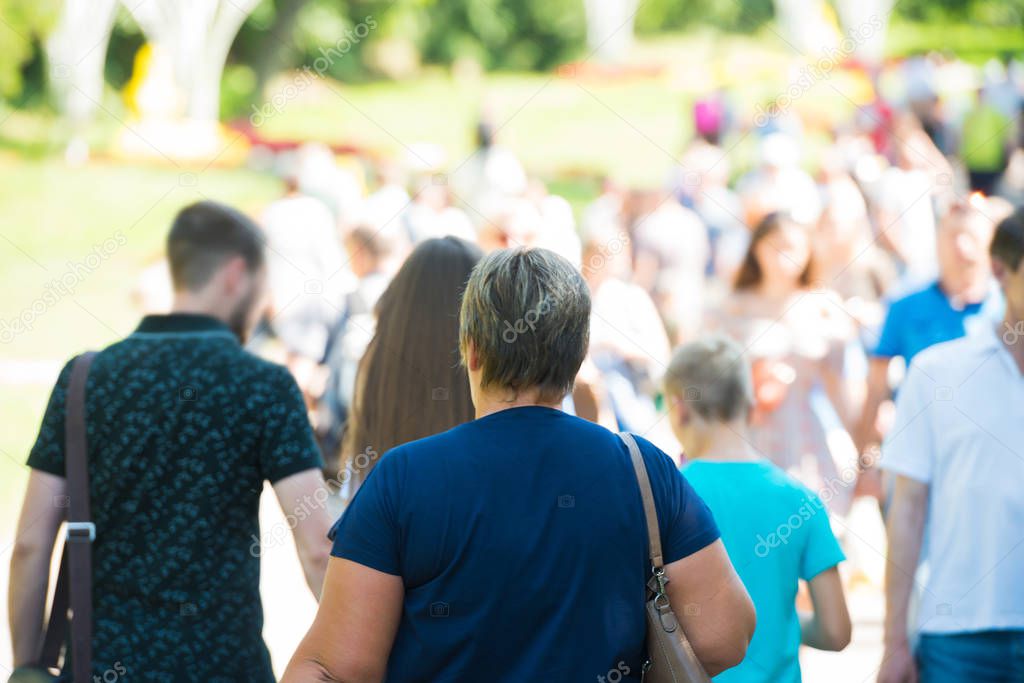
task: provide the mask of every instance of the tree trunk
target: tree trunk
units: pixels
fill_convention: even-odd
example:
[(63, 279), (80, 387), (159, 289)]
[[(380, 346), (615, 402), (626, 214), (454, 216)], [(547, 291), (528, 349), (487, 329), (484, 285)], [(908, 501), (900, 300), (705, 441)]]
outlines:
[(66, 0), (57, 26), (45, 42), (45, 51), (49, 67), (49, 83), (58, 111), (67, 118), (74, 130), (80, 129), (90, 120), (102, 98), (103, 92), (105, 58), (114, 20), (117, 0)]

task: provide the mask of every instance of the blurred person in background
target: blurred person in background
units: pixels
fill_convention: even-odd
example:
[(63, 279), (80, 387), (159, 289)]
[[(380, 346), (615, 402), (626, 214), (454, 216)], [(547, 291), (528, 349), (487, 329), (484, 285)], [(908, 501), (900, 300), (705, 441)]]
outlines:
[[(145, 316), (134, 333), (97, 353), (88, 377), (84, 407), (88, 442), (89, 497), (96, 536), (92, 544), (93, 668), (97, 681), (118, 663), (126, 670), (121, 681), (274, 680), (269, 654), (262, 638), (263, 615), (260, 596), (259, 503), (264, 481), (270, 481), (285, 514), (294, 520), (293, 537), (310, 590), (319, 597), (330, 546), (325, 537), (331, 523), (325, 508), (314, 503), (324, 489), (320, 457), (298, 387), (287, 369), (248, 354), (242, 347), (262, 308), (267, 275), (262, 233), (252, 220), (227, 206), (203, 201), (180, 211), (166, 240), (175, 298), (170, 314)], [(59, 374), (27, 463), (31, 469), (12, 556), (8, 603), (15, 665), (31, 663), (39, 655), (51, 557), (65, 508), (52, 502), (67, 495), (64, 429), (67, 392), (72, 368), (70, 361)]]
[(801, 148), (794, 139), (785, 133), (774, 132), (766, 135), (759, 142), (758, 154), (759, 158), (758, 166), (743, 176), (737, 184), (737, 191), (743, 203), (745, 219), (748, 225), (757, 225), (768, 214), (781, 211), (789, 213), (796, 221), (809, 225), (817, 221), (821, 210), (820, 198), (815, 182), (800, 166)]
[(752, 358), (755, 404), (751, 434), (755, 448), (792, 476), (823, 496), (826, 489), (831, 492), (828, 502), (830, 512), (845, 516), (852, 499), (857, 453), (845, 427), (850, 411), (844, 375), (845, 347), (854, 330), (839, 298), (832, 292), (811, 290), (812, 264), (808, 230), (783, 213), (769, 214), (756, 228), (743, 263), (737, 275), (732, 294), (716, 308), (708, 311), (707, 328), (728, 334), (745, 348)]
[(318, 368), (324, 359), (330, 335), (338, 316), (341, 296), (334, 284), (343, 281), (338, 272), (344, 269), (340, 240), (332, 214), (322, 200), (300, 193), (296, 173), (286, 178), (286, 195), (265, 207), (261, 219), (266, 237), (270, 296), (268, 320), (271, 329), (283, 344), (286, 354), (286, 363), (309, 398), (318, 397), (322, 391), (324, 378)]
[(968, 334), (986, 330), (1002, 317), (1004, 305), (998, 286), (993, 280), (987, 246), (994, 231), (994, 216), (1002, 213), (997, 204), (977, 196), (954, 206), (941, 222), (937, 239), (940, 276), (928, 286), (891, 301), (876, 343), (870, 351), (868, 389), (856, 432), (858, 447), (862, 450), (880, 442), (885, 430), (879, 423), (879, 412), (882, 405), (891, 398), (890, 377), (891, 360), (899, 358), (908, 366), (918, 353), (935, 344), (956, 339)]
[[(437, 435), (395, 447), (382, 457), (335, 528), (335, 545), (317, 618), (290, 662), (283, 681), (536, 681), (596, 680), (614, 669), (623, 680), (640, 681), (644, 657), (645, 624), (643, 586), (651, 574), (643, 509), (628, 448), (616, 433), (558, 410), (587, 352), (591, 302), (580, 272), (564, 258), (544, 249), (519, 248), (494, 252), (479, 262), (468, 282), (460, 314), (459, 348), (469, 378), (476, 419)], [(741, 662), (754, 627), (754, 609), (728, 558), (711, 514), (669, 457), (643, 438), (636, 438), (653, 491), (661, 532), (669, 599), (698, 659), (712, 676)]]
[(375, 167), (376, 175), (376, 189), (366, 198), (361, 207), (360, 222), (386, 230), (399, 231), (403, 214), (413, 202), (406, 187), (407, 173), (399, 161), (385, 159), (378, 161)]
[(358, 226), (346, 235), (344, 242), (348, 257), (349, 268), (356, 279), (355, 287), (345, 295), (340, 315), (331, 334), (324, 363), (329, 374), (323, 393), (316, 405), (316, 432), (329, 471), (337, 468), (343, 430), (352, 401), (358, 365), (373, 335), (375, 323), (374, 310), (381, 295), (388, 285), (393, 274), (393, 258), (396, 245), (391, 233), (366, 226)]
[(895, 158), (893, 165), (883, 172), (878, 185), (878, 193), (874, 200), (874, 219), (879, 244), (894, 255), (899, 264), (901, 277), (907, 285), (914, 286), (934, 278), (936, 273), (936, 219), (934, 199), (936, 195), (952, 187), (954, 172), (913, 117), (905, 114), (898, 118), (892, 142)]
[(474, 419), (465, 367), (459, 366), (457, 317), (463, 290), (473, 267), (483, 254), (477, 246), (454, 237), (427, 239), (413, 251), (377, 302), (375, 331), (359, 364), (351, 408), (346, 426), (341, 456), (342, 466), (347, 472), (342, 497), (348, 501), (372, 470), (380, 455), (397, 445), (439, 433)]
[(438, 173), (421, 179), (416, 189), (412, 202), (402, 215), (402, 220), (411, 243), (415, 245), (426, 239), (452, 236), (475, 242), (476, 232), (470, 219), (463, 210), (452, 205), (451, 194), (444, 177)]
[(484, 113), (475, 129), (474, 152), (453, 170), (450, 178), (457, 202), (467, 205), (471, 212), (484, 212), (484, 207), (496, 199), (524, 196), (528, 188), (528, 177), (522, 165), (514, 153), (497, 141), (497, 134), (501, 127), (496, 125), (489, 114)]
[(543, 181), (535, 178), (530, 181), (526, 197), (539, 213), (539, 223), (534, 241), (528, 245), (548, 249), (564, 257), (575, 265), (580, 265), (582, 257), (582, 248), (572, 207), (566, 199), (558, 195), (551, 194)]
[(969, 174), (971, 190), (989, 196), (995, 193), (996, 186), (1006, 167), (1014, 134), (1012, 120), (991, 103), (984, 88), (978, 88), (974, 105), (967, 113), (962, 123), (960, 156)]
[(877, 327), (881, 321), (882, 312), (879, 301), (897, 279), (897, 271), (892, 257), (878, 246), (872, 236), (872, 229), (865, 199), (857, 184), (834, 155), (826, 155), (821, 166), (821, 185), (824, 208), (816, 227), (812, 232), (812, 245), (816, 279), (824, 283), (844, 300), (846, 309), (857, 318), (858, 323)]
[[(916, 355), (897, 398), (895, 423), (883, 446), (882, 467), (895, 482), (887, 519), (888, 541), (884, 646), (878, 683), (1016, 683), (1024, 670), (1024, 546), (1019, 535), (1024, 524), (1024, 457), (1020, 452), (1024, 421), (1024, 210), (1020, 209), (998, 224), (989, 248), (993, 272), (1006, 301), (1006, 314), (999, 323), (988, 322), (978, 333), (933, 346)], [(920, 566), (929, 567), (912, 624), (909, 605)], [(916, 647), (911, 646), (913, 632), (920, 634)]]
[[(851, 639), (851, 623), (837, 565), (846, 558), (831, 530), (825, 505), (818, 496), (755, 451), (749, 442), (748, 425), (754, 402), (750, 370), (739, 344), (723, 336), (710, 336), (688, 343), (675, 351), (665, 377), (667, 409), (672, 428), (688, 456), (682, 472), (714, 513), (725, 547), (757, 610), (757, 625), (743, 663), (715, 678), (716, 683), (795, 683), (801, 681), (799, 651), (801, 644), (824, 650), (843, 650)], [(808, 583), (813, 612), (797, 612), (796, 599), (800, 580)]]
[(591, 231), (584, 248), (582, 273), (589, 289), (592, 302), (589, 357), (598, 370), (619, 427), (624, 430), (645, 433), (658, 422), (658, 413), (653, 397), (657, 392), (671, 348), (664, 324), (653, 301), (644, 288), (630, 280), (631, 240), (625, 231), (616, 232), (608, 226), (603, 230)]
[(653, 193), (638, 193), (637, 204), (639, 215), (634, 221), (632, 229), (634, 260), (632, 281), (649, 293), (667, 327), (671, 338), (681, 340), (692, 338), (700, 327), (705, 275), (709, 256), (708, 236), (706, 227), (695, 212), (682, 206), (672, 198)]

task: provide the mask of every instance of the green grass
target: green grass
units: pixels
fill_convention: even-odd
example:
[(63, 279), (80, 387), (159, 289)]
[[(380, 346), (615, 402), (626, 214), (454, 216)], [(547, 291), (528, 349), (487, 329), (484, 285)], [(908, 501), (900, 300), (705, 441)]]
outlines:
[[(86, 348), (98, 346), (127, 333), (138, 319), (131, 301), (132, 290), (144, 265), (160, 257), (164, 236), (174, 213), (184, 205), (202, 198), (221, 200), (248, 209), (257, 209), (280, 193), (280, 183), (268, 176), (243, 170), (125, 166), (99, 162), (83, 168), (69, 168), (59, 159), (20, 159), (0, 155), (0, 313), (1, 321), (10, 321), (35, 304), (38, 310), (31, 327), (0, 347), (0, 358), (61, 358)], [(73, 272), (73, 295), (46, 301), (47, 284)], [(106, 258), (88, 257), (110, 238), (114, 247)], [(196, 185), (181, 184), (182, 172), (193, 172)]]

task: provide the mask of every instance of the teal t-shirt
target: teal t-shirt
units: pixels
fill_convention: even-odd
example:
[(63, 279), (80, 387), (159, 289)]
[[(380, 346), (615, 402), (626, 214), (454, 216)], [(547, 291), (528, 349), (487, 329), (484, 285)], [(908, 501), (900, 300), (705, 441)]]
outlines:
[(731, 560), (753, 601), (757, 612), (757, 626), (743, 663), (713, 678), (716, 683), (798, 683), (801, 679), (798, 656), (801, 634), (795, 603), (799, 579), (808, 580), (846, 559), (831, 529), (825, 505), (818, 496), (769, 461), (743, 462), (708, 462), (697, 460), (683, 466), (686, 478), (713, 512)]

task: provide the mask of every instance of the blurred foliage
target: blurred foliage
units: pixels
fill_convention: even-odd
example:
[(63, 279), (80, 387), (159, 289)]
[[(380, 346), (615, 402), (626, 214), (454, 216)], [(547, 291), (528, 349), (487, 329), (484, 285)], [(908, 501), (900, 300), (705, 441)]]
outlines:
[[(381, 78), (404, 78), (419, 73), (422, 65), (473, 62), (485, 69), (513, 71), (544, 70), (585, 55), (584, 0), (262, 0), (235, 38), (224, 74), (221, 111), (226, 119), (237, 116), (260, 99), (273, 75), (285, 69), (306, 69), (348, 83)], [(946, 28), (958, 30), (956, 50), (975, 62), (1014, 48), (1015, 42), (1008, 33), (1005, 40), (988, 42), (986, 31), (1019, 31), (1024, 25), (1024, 0), (897, 0), (894, 25), (920, 27), (890, 41), (889, 54), (898, 55), (925, 49), (950, 47)], [(0, 97), (21, 107), (45, 100), (46, 69), (40, 43), (54, 23), (62, 0), (0, 0)], [(752, 35), (774, 16), (773, 0), (645, 0), (639, 3), (636, 32), (646, 35), (708, 27), (721, 31)], [(104, 67), (107, 83), (119, 91), (129, 79), (134, 56), (145, 38), (126, 10), (120, 7)]]
[(38, 46), (41, 41), (56, 24), (61, 4), (60, 0), (0, 0), (0, 96), (17, 101), (24, 89), (24, 80), (35, 81), (42, 80), (44, 76)]
[(1016, 26), (1018, 29), (1024, 27), (1024, 0), (898, 0), (897, 13), (900, 17), (917, 22), (969, 21), (976, 24), (990, 24), (1000, 26)]
[(648, 0), (640, 5), (636, 19), (636, 28), (639, 33), (653, 33), (668, 30), (682, 30), (699, 24), (724, 30), (746, 33), (753, 32), (774, 16), (774, 0), (745, 0), (741, 2), (723, 2), (719, 0), (691, 0), (687, 3), (676, 0)]

